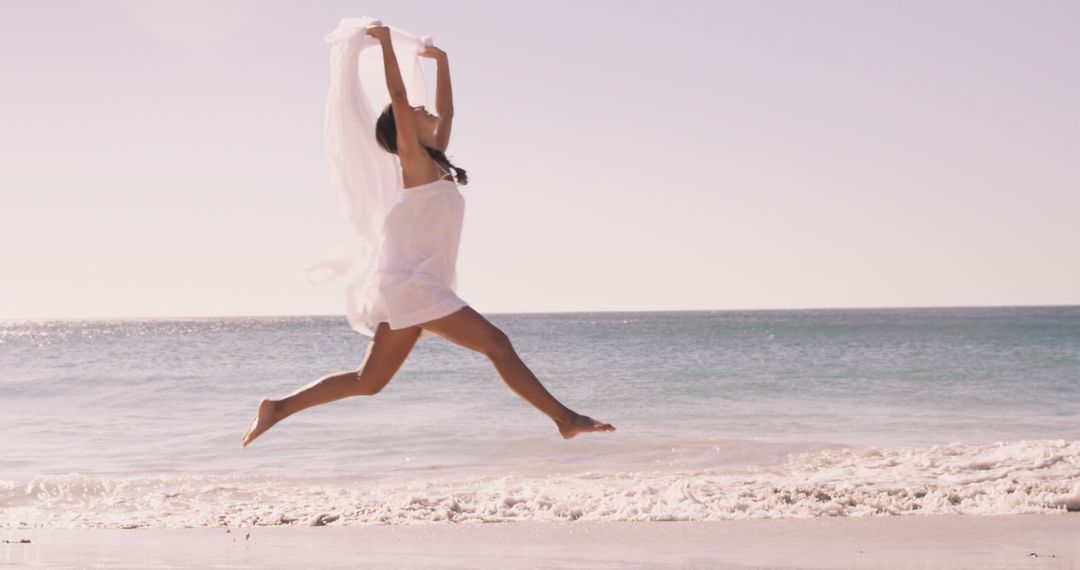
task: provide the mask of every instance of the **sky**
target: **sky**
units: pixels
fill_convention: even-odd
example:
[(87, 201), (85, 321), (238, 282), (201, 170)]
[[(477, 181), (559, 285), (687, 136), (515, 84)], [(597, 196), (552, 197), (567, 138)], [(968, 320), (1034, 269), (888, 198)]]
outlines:
[(1080, 2), (925, 1), (393, 2), (130, 1), (70, 2), (12, 0), (0, 5), (0, 319), (343, 314), (339, 285), (309, 286), (303, 270), (346, 239), (349, 230), (329, 186), (322, 135), (331, 50), (322, 38), (344, 17), (368, 16), (433, 39), (449, 56), (456, 115), (448, 156), (468, 171), (465, 223), (458, 260), (458, 294), (481, 313), (1080, 304), (1080, 33)]

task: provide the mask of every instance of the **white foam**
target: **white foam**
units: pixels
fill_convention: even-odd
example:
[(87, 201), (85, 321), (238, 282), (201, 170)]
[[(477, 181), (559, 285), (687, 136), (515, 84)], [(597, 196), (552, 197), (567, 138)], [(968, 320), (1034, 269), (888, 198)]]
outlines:
[(499, 476), (370, 480), (342, 478), (311, 480), (215, 475), (173, 475), (153, 477), (48, 476), (0, 487), (0, 527), (146, 527), (302, 525), (326, 515), (338, 515), (337, 525), (460, 522), (597, 520), (642, 521), (702, 521), (727, 519), (930, 514), (992, 515), (1080, 511), (1080, 441), (1046, 440), (973, 445), (954, 444), (919, 448), (843, 448), (796, 454), (775, 465), (668, 471), (526, 475), (506, 473)]

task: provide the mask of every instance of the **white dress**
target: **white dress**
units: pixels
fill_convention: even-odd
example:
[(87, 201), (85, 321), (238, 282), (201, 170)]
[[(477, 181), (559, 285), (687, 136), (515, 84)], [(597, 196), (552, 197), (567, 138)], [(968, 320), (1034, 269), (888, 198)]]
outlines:
[[(380, 110), (391, 100), (386, 85), (381, 43), (365, 33), (366, 27), (381, 22), (367, 15), (362, 18), (342, 18), (337, 28), (324, 37), (330, 47), (330, 77), (325, 120), (325, 137), (330, 181), (354, 238), (338, 255), (325, 257), (307, 268), (307, 279), (317, 285), (336, 279), (343, 279), (345, 315), (353, 331), (373, 337), (379, 322), (387, 322), (395, 330), (444, 316), (466, 305), (457, 295), (455, 266), (465, 203), (454, 182), (445, 178), (412, 188), (404, 188), (399, 158), (379, 148), (375, 138), (375, 126)], [(420, 54), (434, 39), (388, 25), (410, 105), (432, 106)], [(418, 342), (438, 336), (424, 328)]]
[[(376, 279), (378, 295), (385, 318), (392, 330), (416, 325), (451, 314), (468, 304), (456, 294), (456, 264), (466, 202), (448, 172), (442, 178), (422, 185), (400, 189), (404, 196), (395, 205), (385, 220)], [(427, 339), (435, 334), (425, 329), (421, 333)]]

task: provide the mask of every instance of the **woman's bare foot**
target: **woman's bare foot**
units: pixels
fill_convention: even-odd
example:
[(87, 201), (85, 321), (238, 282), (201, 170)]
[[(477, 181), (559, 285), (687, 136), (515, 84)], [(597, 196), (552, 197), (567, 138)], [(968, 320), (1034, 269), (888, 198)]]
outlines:
[(242, 440), (242, 447), (246, 447), (252, 441), (279, 421), (277, 414), (277, 406), (278, 402), (270, 399), (263, 399), (259, 404), (256, 416), (252, 421)]
[(568, 424), (558, 424), (560, 433), (564, 439), (569, 439), (582, 432), (605, 431), (615, 431), (615, 427), (610, 424), (598, 421), (586, 416), (579, 414), (575, 414), (574, 419)]

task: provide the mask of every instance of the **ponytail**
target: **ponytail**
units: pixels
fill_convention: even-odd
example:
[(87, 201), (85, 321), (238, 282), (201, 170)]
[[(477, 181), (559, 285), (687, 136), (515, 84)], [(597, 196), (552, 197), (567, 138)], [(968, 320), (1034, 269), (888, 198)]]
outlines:
[(456, 166), (451, 163), (443, 151), (424, 146), (431, 158), (442, 166), (448, 170), (453, 169), (455, 178), (460, 185), (466, 185), (468, 181), (466, 170)]

